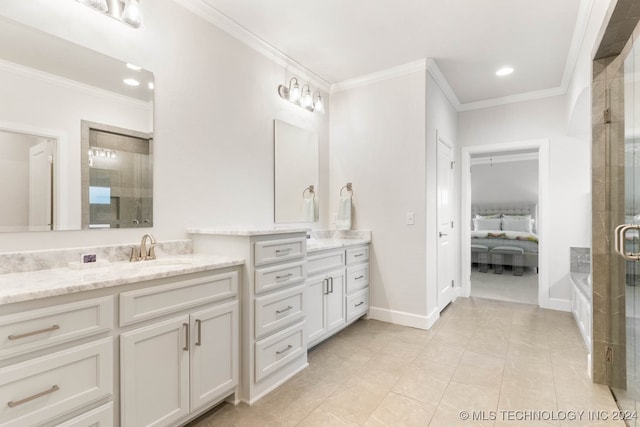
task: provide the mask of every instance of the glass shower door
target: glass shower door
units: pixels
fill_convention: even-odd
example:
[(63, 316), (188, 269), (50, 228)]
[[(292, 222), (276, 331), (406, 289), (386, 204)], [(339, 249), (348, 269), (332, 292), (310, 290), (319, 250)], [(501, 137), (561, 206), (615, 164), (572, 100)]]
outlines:
[[(616, 251), (621, 255), (619, 280), (623, 280), (625, 287), (624, 324), (626, 347), (626, 366), (611, 366), (613, 377), (623, 378), (622, 384), (612, 388), (621, 410), (634, 412), (639, 410), (640, 390), (640, 263), (636, 254), (640, 253), (640, 104), (640, 47), (634, 39), (632, 47), (617, 75), (611, 81), (609, 89), (609, 103), (611, 115), (609, 129), (609, 152), (612, 157), (610, 177), (614, 182), (617, 178), (620, 183), (617, 191), (612, 192), (611, 204), (620, 212), (624, 211), (624, 218), (617, 218), (626, 225), (617, 227), (616, 244)], [(634, 426), (640, 425), (637, 419), (628, 419), (627, 424)], [(617, 320), (612, 319), (614, 326)], [(625, 370), (627, 375), (621, 375)]]

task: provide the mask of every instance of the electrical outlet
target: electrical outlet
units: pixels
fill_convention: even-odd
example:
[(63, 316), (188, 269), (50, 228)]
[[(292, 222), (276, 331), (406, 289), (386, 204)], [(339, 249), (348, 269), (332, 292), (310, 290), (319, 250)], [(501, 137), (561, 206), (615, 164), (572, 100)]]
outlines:
[(409, 225), (413, 225), (415, 224), (415, 220), (414, 213), (412, 212), (407, 212), (406, 217), (406, 224)]

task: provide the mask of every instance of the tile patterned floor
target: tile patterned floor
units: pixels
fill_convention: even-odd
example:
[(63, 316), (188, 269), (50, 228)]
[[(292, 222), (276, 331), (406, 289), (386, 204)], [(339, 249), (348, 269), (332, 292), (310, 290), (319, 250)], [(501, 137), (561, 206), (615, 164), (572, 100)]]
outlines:
[[(443, 312), (439, 321), (430, 332), (372, 320), (361, 320), (315, 348), (309, 354), (309, 367), (253, 406), (224, 404), (192, 423), (189, 427), (236, 426), (421, 426), (549, 426), (624, 426), (624, 422), (594, 421), (594, 410), (609, 414), (618, 409), (607, 387), (592, 384), (586, 373), (586, 350), (571, 314), (546, 310), (530, 305), (473, 298), (460, 298)], [(483, 411), (485, 420), (461, 420), (460, 412)], [(555, 419), (540, 421), (514, 421), (502, 418), (520, 418), (534, 414)], [(568, 421), (557, 419), (575, 413), (578, 420)], [(585, 413), (580, 417), (579, 411), (593, 411)]]

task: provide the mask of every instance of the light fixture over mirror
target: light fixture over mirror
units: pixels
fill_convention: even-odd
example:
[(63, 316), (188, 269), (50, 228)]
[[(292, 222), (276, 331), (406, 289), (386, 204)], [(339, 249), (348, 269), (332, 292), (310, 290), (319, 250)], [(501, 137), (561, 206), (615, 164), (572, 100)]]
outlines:
[(143, 21), (140, 4), (140, 0), (76, 0), (76, 1), (117, 20), (133, 28), (141, 28), (143, 25)]
[(325, 111), (323, 99), (319, 91), (313, 92), (309, 84), (304, 84), (301, 88), (297, 78), (296, 77), (292, 77), (289, 82), (288, 86), (282, 85), (278, 85), (278, 93), (280, 97), (307, 110), (324, 114)]

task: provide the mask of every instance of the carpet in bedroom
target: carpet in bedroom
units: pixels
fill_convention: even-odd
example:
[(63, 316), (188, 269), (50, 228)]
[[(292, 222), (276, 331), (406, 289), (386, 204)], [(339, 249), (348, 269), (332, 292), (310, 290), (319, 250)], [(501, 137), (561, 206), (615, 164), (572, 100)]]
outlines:
[(502, 274), (494, 274), (491, 268), (488, 273), (482, 273), (478, 272), (477, 267), (473, 266), (471, 272), (471, 296), (489, 299), (538, 305), (538, 276), (533, 268), (525, 268), (523, 276), (513, 276), (511, 270), (506, 269)]

